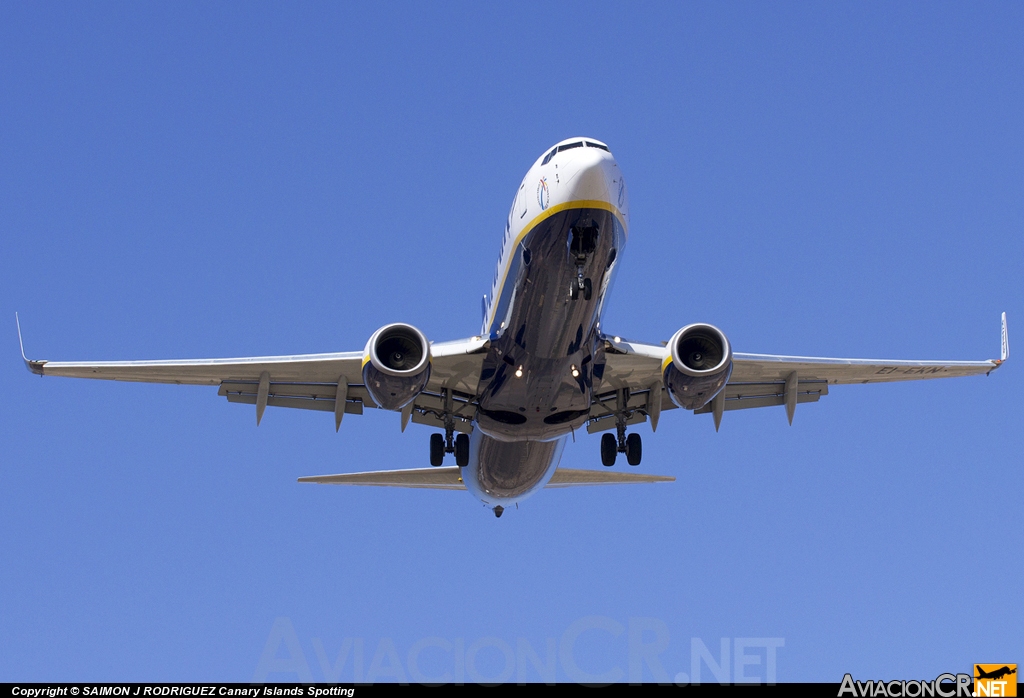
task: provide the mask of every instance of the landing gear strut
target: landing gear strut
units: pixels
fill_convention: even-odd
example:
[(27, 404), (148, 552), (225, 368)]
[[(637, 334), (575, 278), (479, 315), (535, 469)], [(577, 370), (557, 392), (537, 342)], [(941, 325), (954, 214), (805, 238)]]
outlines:
[(444, 405), (444, 416), (445, 434), (432, 434), (430, 438), (430, 464), (436, 467), (442, 465), (446, 453), (451, 453), (455, 455), (456, 464), (461, 468), (469, 464), (470, 456), (470, 446), (469, 435), (462, 433), (454, 435), (453, 399), (450, 389), (442, 389), (442, 393)]

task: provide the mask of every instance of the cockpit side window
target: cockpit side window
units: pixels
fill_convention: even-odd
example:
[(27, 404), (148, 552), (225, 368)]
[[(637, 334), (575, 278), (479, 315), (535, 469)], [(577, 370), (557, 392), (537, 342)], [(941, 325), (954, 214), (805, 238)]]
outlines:
[(548, 164), (550, 161), (558, 151), (558, 148), (556, 147), (546, 155), (542, 162), (542, 166)]

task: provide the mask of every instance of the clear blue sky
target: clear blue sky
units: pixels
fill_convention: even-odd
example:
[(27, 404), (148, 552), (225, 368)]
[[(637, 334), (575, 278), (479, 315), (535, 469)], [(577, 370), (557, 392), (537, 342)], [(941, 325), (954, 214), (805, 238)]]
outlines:
[[(392, 646), (404, 672), (416, 643), (423, 675), (456, 674), (468, 653), (479, 676), (497, 676), (524, 643), (541, 655), (579, 629), (572, 654), (581, 672), (629, 674), (629, 621), (648, 645), (668, 638), (659, 660), (668, 677), (690, 672), (694, 637), (720, 659), (720, 638), (778, 638), (777, 679), (929, 678), (979, 662), (1024, 662), (1021, 517), (1024, 332), (1024, 7), (1019, 3), (446, 4), (28, 3), (0, 0), (0, 536), (0, 680), (251, 680), (278, 621), (277, 660), (305, 661), (318, 680), (350, 637), (364, 644), (363, 677), (379, 651), (377, 677), (386, 676)], [(543, 492), (498, 520), (465, 493), (299, 486), (296, 476), (426, 465), (428, 429), (416, 425), (401, 435), (397, 413), (348, 417), (337, 435), (329, 414), (271, 408), (257, 430), (252, 408), (229, 404), (213, 389), (35, 378), (20, 364), (13, 314), (20, 311), (30, 357), (58, 360), (210, 357), (354, 350), (387, 321), (411, 321), (435, 341), (474, 335), (511, 197), (533, 159), (558, 139), (586, 134), (610, 143), (631, 188), (632, 230), (604, 326), (624, 336), (657, 342), (691, 321), (723, 327), (737, 351), (882, 358), (979, 359), (998, 357), (998, 318), (1007, 310), (1018, 357), (989, 378), (836, 388), (818, 404), (801, 406), (790, 428), (782, 408), (729, 413), (716, 435), (709, 416), (666, 412), (656, 436), (645, 425), (643, 471), (677, 476), (674, 485)], [(567, 447), (563, 466), (600, 468), (597, 436)], [(767, 651), (754, 650), (746, 674), (766, 678)], [(339, 676), (354, 678), (351, 656)]]

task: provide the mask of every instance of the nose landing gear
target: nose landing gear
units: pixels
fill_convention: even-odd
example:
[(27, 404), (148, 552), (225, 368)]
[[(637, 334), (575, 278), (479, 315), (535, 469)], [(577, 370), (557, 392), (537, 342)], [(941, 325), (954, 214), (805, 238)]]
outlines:
[(576, 269), (576, 278), (570, 285), (570, 299), (576, 301), (582, 295), (586, 302), (592, 299), (592, 279), (584, 277), (584, 267), (588, 258), (596, 251), (599, 232), (597, 226), (592, 225), (587, 227), (573, 226), (570, 231), (569, 252), (575, 263)]
[(575, 301), (582, 295), (585, 301), (591, 300), (592, 296), (592, 282), (590, 278), (583, 278), (583, 271), (581, 266), (577, 268), (577, 279), (570, 284), (570, 298)]

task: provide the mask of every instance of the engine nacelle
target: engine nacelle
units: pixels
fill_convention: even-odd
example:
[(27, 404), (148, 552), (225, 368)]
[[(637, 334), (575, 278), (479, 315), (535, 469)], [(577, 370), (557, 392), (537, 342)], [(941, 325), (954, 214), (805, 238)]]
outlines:
[(400, 410), (411, 402), (425, 387), (430, 375), (430, 346), (424, 334), (415, 327), (402, 323), (394, 323), (382, 327), (371, 336), (364, 351), (362, 373), (365, 386), (371, 397), (381, 408), (389, 410)]
[(707, 405), (725, 386), (732, 372), (732, 353), (730, 344), (724, 334), (716, 327), (706, 324), (691, 324), (677, 331), (668, 344), (670, 354), (666, 357), (662, 370), (664, 384), (673, 402), (681, 408), (694, 410)]

